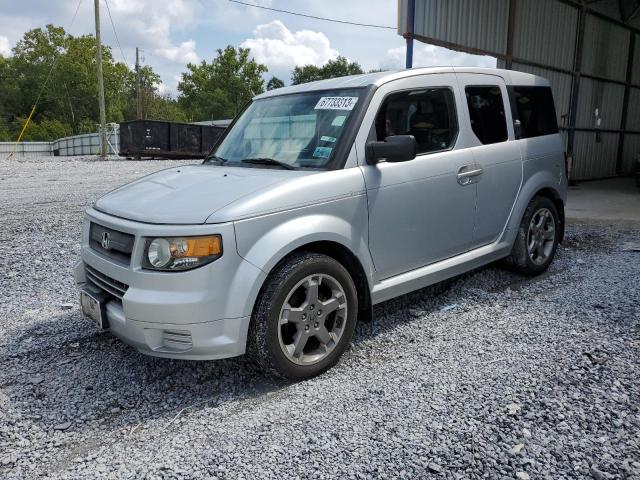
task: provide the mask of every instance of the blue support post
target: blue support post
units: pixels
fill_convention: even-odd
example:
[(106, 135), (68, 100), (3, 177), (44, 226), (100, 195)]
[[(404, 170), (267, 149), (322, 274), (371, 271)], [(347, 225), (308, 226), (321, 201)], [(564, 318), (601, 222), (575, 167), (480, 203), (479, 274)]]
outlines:
[(408, 69), (412, 68), (413, 64), (413, 41), (415, 10), (415, 0), (408, 0), (407, 23), (407, 33), (405, 34), (406, 42), (406, 68)]

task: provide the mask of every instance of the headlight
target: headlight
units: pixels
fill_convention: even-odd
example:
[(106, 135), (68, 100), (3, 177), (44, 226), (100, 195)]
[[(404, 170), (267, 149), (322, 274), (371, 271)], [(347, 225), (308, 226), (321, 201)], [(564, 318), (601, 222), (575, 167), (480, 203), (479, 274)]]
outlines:
[(214, 261), (222, 255), (222, 240), (220, 235), (196, 237), (174, 237), (149, 239), (147, 243), (143, 267), (148, 269), (174, 271), (192, 269)]

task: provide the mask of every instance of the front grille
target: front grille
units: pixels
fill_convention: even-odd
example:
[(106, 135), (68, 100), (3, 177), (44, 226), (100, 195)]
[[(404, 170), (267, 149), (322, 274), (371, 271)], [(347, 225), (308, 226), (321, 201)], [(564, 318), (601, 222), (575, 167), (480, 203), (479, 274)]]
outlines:
[(135, 239), (134, 235), (114, 230), (92, 222), (90, 228), (90, 247), (95, 251), (114, 260), (118, 263), (127, 266), (130, 264), (131, 256), (133, 249)]
[(90, 266), (86, 265), (87, 280), (92, 284), (104, 292), (121, 300), (129, 287), (129, 286), (102, 273)]

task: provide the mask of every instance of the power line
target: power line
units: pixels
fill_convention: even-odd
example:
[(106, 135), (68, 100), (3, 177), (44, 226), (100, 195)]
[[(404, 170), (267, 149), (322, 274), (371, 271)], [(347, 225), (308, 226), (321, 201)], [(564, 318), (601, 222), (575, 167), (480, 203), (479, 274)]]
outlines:
[(260, 9), (273, 11), (298, 16), (319, 20), (343, 24), (366, 27), (396, 30), (398, 28), (384, 25), (368, 24), (348, 21), (317, 16), (269, 7), (248, 3), (238, 0), (227, 0), (230, 2)]
[(118, 37), (114, 22), (113, 21), (111, 14), (108, 0), (104, 0), (106, 5), (108, 14), (110, 21), (118, 47), (125, 63), (125, 65), (129, 66), (129, 64), (125, 56)]

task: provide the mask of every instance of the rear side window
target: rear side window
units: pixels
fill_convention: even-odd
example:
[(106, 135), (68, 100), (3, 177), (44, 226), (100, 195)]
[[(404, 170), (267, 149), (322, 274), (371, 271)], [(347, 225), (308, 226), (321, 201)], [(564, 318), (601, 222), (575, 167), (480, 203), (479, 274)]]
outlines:
[(375, 127), (377, 140), (381, 141), (390, 136), (397, 135), (412, 135), (416, 138), (418, 154), (427, 153), (449, 149), (454, 145), (458, 130), (454, 96), (451, 90), (445, 87), (438, 87), (399, 92), (389, 95), (384, 101), (375, 121)]
[(500, 88), (497, 86), (467, 86), (465, 90), (472, 129), (480, 141), (484, 144), (491, 144), (506, 141), (508, 137), (507, 127), (504, 104)]
[(515, 113), (520, 122), (520, 138), (528, 138), (558, 133), (557, 119), (551, 89), (550, 87), (522, 86), (510, 87), (510, 93), (512, 97)]

